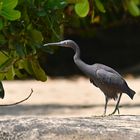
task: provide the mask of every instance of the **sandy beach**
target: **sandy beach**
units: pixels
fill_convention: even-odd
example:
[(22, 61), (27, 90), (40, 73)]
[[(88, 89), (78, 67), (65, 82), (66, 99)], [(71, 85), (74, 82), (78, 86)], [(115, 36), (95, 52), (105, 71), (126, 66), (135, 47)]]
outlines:
[[(34, 90), (33, 95), (28, 100), (23, 103), (22, 104), (10, 107), (0, 107), (0, 115), (37, 115), (61, 117), (66, 117), (71, 116), (69, 117), (86, 116), (95, 116), (102, 115), (104, 108), (105, 98), (103, 93), (97, 88), (91, 84), (87, 78), (83, 77), (74, 77), (72, 78), (55, 78), (57, 79), (48, 78), (47, 82), (43, 82), (32, 80), (27, 80), (21, 81), (17, 80), (13, 81), (3, 81), (3, 83), (5, 90), (5, 98), (0, 100), (1, 104), (3, 104), (12, 103), (22, 99), (29, 95), (31, 88)], [(132, 101), (126, 94), (123, 94), (120, 104), (120, 114), (123, 115), (140, 115), (140, 78), (127, 78), (126, 80), (128, 84), (132, 89), (136, 91), (136, 95)], [(108, 106), (107, 114), (108, 112), (108, 114), (112, 112), (115, 106), (115, 102), (114, 100), (110, 100)]]

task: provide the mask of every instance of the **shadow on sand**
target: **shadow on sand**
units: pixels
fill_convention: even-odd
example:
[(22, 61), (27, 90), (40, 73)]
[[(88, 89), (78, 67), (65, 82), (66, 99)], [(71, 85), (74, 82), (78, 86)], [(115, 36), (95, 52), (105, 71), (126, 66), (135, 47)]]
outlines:
[[(93, 109), (97, 107), (104, 107), (104, 104), (85, 105), (84, 104), (82, 105), (74, 105), (58, 104), (47, 104), (43, 105), (20, 105), (9, 107), (0, 107), (0, 113), (1, 117), (3, 115), (15, 115), (13, 116), (18, 115), (45, 115), (58, 114), (62, 114), (63, 116), (64, 112), (66, 114), (68, 112), (78, 111), (84, 109), (90, 109), (94, 108)], [(127, 104), (124, 104), (120, 105), (120, 107), (127, 108), (135, 108), (140, 107), (140, 104), (132, 104), (134, 105)], [(108, 107), (115, 107), (113, 106), (115, 105), (112, 104), (108, 105)]]

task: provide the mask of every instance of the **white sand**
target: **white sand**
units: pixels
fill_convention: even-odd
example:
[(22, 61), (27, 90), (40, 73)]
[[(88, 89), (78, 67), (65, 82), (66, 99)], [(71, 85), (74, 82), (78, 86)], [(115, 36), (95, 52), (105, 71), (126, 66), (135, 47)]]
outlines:
[[(105, 103), (104, 95), (100, 90), (91, 84), (87, 78), (81, 77), (76, 77), (71, 79), (62, 78), (58, 79), (54, 79), (48, 78), (47, 82), (43, 82), (31, 80), (25, 81), (5, 81), (3, 82), (5, 89), (6, 94), (4, 99), (0, 100), (2, 105), (3, 104), (12, 103), (22, 99), (26, 97), (30, 92), (31, 87), (34, 91), (34, 92), (30, 99), (20, 105), (15, 106), (10, 108), (5, 107), (1, 107), (0, 112), (0, 114), (7, 115), (11, 115), (10, 110), (12, 114), (12, 109), (14, 113), (19, 115), (23, 113), (27, 115), (34, 115), (38, 114), (50, 116), (85, 116), (98, 115), (102, 115), (104, 108), (104, 101)], [(140, 115), (140, 79), (138, 78), (136, 79), (126, 79), (126, 80), (128, 84), (132, 89), (136, 91), (136, 96), (135, 94), (134, 100), (132, 100), (125, 94), (123, 94), (120, 105), (121, 105), (120, 111), (121, 115)], [(113, 111), (115, 102), (112, 100), (110, 100), (107, 113), (111, 113)], [(26, 108), (21, 108), (23, 106)]]

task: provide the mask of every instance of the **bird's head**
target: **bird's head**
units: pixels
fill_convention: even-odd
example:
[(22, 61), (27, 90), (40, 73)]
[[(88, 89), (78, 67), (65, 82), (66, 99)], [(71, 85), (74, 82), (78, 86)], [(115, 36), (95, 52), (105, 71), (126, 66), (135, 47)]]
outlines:
[(66, 40), (62, 41), (53, 43), (49, 43), (42, 45), (45, 46), (55, 46), (68, 47), (73, 48), (73, 47), (76, 43), (74, 41), (70, 40)]

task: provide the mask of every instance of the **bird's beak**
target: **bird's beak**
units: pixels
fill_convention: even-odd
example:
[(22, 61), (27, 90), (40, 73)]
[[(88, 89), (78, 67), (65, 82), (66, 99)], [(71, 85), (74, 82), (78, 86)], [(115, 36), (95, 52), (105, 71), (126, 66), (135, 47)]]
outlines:
[(54, 43), (49, 43), (42, 45), (45, 46), (59, 46), (66, 47), (66, 42), (62, 41)]
[(62, 41), (54, 43), (49, 43), (42, 45), (45, 46), (57, 46), (66, 47), (70, 47), (70, 44), (71, 40), (65, 40), (63, 41)]

